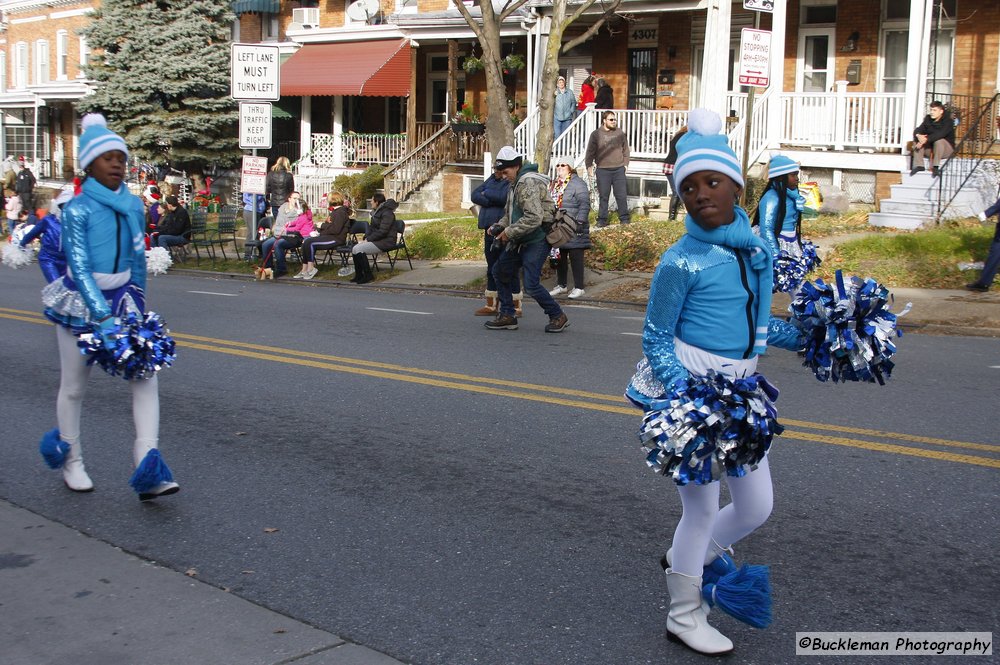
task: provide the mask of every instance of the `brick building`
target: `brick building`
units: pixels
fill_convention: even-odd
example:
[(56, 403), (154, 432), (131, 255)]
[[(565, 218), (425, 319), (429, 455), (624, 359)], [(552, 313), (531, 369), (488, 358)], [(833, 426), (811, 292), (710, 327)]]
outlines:
[(73, 103), (88, 93), (89, 87), (82, 69), (88, 55), (88, 46), (78, 31), (87, 24), (97, 0), (5, 0), (0, 3), (0, 122), (0, 158), (25, 156), (37, 176), (42, 179), (65, 180), (72, 178), (74, 172), (79, 120), (73, 108)]

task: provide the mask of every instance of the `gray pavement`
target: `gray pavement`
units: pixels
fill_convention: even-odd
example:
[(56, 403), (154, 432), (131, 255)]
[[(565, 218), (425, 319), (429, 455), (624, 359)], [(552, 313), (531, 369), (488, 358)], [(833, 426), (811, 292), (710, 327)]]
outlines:
[[(3, 665), (128, 665), (149, 662), (153, 653), (157, 662), (223, 665), (391, 665), (400, 661), (244, 600), (183, 573), (169, 570), (6, 502), (0, 500), (0, 608), (4, 617), (0, 630)], [(1000, 337), (1000, 288), (984, 294), (955, 290), (909, 289), (894, 289), (897, 313), (910, 301), (913, 309), (901, 321), (905, 328), (918, 332)], [(465, 291), (484, 274), (483, 262), (415, 261), (413, 271), (404, 266), (378, 287)], [(559, 300), (583, 306), (616, 303), (642, 308), (651, 276), (647, 274), (588, 270), (586, 296), (576, 301)], [(361, 288), (342, 282), (306, 283), (336, 288)], [(785, 311), (787, 295), (775, 298), (775, 311)], [(234, 279), (248, 279), (247, 275), (227, 275)]]
[(9, 503), (0, 500), (0, 655), (3, 665), (137, 665), (156, 662), (185, 665), (399, 665), (399, 661), (254, 604), (183, 573), (169, 570)]

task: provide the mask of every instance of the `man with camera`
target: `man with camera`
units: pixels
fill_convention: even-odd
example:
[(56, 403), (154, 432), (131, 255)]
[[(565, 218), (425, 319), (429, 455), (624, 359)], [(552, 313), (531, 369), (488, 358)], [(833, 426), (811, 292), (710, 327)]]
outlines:
[(549, 178), (538, 173), (538, 164), (524, 163), (522, 157), (512, 146), (504, 146), (498, 151), (494, 167), (511, 184), (504, 215), (499, 221), (488, 229), (489, 234), (504, 247), (492, 270), (497, 284), (499, 311), (496, 319), (485, 322), (487, 328), (493, 330), (516, 330), (518, 326), (513, 299), (512, 283), (516, 278), (519, 270), (523, 268), (523, 290), (536, 300), (550, 319), (544, 332), (559, 333), (569, 325), (567, 317), (557, 302), (540, 283), (541, 268), (551, 249), (545, 238), (546, 231), (543, 227), (552, 224), (556, 208), (548, 192)]

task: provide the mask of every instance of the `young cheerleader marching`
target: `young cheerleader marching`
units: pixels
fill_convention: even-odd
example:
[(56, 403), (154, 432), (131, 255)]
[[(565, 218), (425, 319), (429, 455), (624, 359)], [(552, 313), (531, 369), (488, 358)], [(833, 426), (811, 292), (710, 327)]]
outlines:
[(775, 155), (769, 162), (767, 187), (762, 195), (752, 225), (759, 225), (760, 236), (769, 244), (774, 262), (774, 291), (790, 292), (796, 290), (808, 272), (820, 264), (814, 244), (801, 239), (801, 225), (802, 213), (805, 207), (805, 200), (799, 191), (799, 165), (785, 155)]
[[(126, 319), (142, 318), (145, 311), (146, 264), (144, 243), (145, 209), (139, 198), (130, 193), (124, 181), (127, 170), (128, 149), (123, 139), (108, 129), (103, 115), (91, 114), (83, 118), (78, 161), (87, 174), (80, 194), (64, 205), (62, 217), (62, 244), (68, 267), (66, 276), (53, 281), (42, 290), (46, 316), (55, 323), (61, 368), (61, 380), (57, 400), (58, 429), (43, 436), (41, 452), (52, 468), (62, 468), (65, 484), (73, 491), (86, 492), (94, 488), (83, 464), (80, 427), (82, 403), (91, 364), (81, 350), (87, 340), (100, 349), (121, 349), (127, 336)], [(155, 370), (172, 360), (172, 339), (168, 349), (155, 338), (144, 336), (145, 344), (158, 356), (155, 368), (129, 366), (127, 371), (115, 371), (130, 379), (133, 418), (136, 430), (132, 460), (136, 469), (130, 482), (143, 501), (178, 492), (179, 486), (158, 454), (159, 416), (158, 384)]]
[[(707, 623), (707, 606), (702, 599), (703, 571), (734, 543), (746, 537), (766, 520), (772, 508), (772, 487), (766, 452), (771, 437), (735, 439), (727, 451), (700, 436), (679, 442), (665, 441), (656, 419), (671, 408), (670, 399), (680, 391), (695, 391), (693, 381), (757, 381), (756, 362), (769, 343), (793, 351), (803, 346), (799, 331), (793, 325), (770, 317), (772, 258), (768, 244), (752, 232), (747, 214), (736, 205), (744, 183), (738, 159), (720, 132), (721, 118), (702, 108), (690, 113), (687, 133), (678, 143), (674, 177), (686, 210), (686, 234), (663, 254), (652, 283), (643, 336), (644, 359), (625, 394), (646, 412), (641, 436), (647, 447), (649, 465), (675, 480), (684, 509), (664, 564), (670, 597), (667, 636), (703, 654), (722, 654), (734, 649), (731, 641)], [(720, 482), (724, 475), (733, 501), (719, 510)]]

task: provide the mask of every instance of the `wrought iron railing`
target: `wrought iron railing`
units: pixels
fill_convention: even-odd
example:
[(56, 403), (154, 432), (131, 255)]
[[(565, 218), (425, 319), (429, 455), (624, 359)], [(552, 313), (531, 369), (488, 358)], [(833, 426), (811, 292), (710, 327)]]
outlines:
[[(1000, 92), (991, 98), (980, 98), (980, 105), (975, 110), (974, 119), (966, 125), (962, 137), (957, 143), (953, 154), (940, 167), (940, 174), (936, 181), (937, 189), (935, 221), (939, 223), (962, 189), (987, 157), (998, 140), (996, 123), (1000, 120)], [(959, 126), (966, 122), (961, 119)]]

